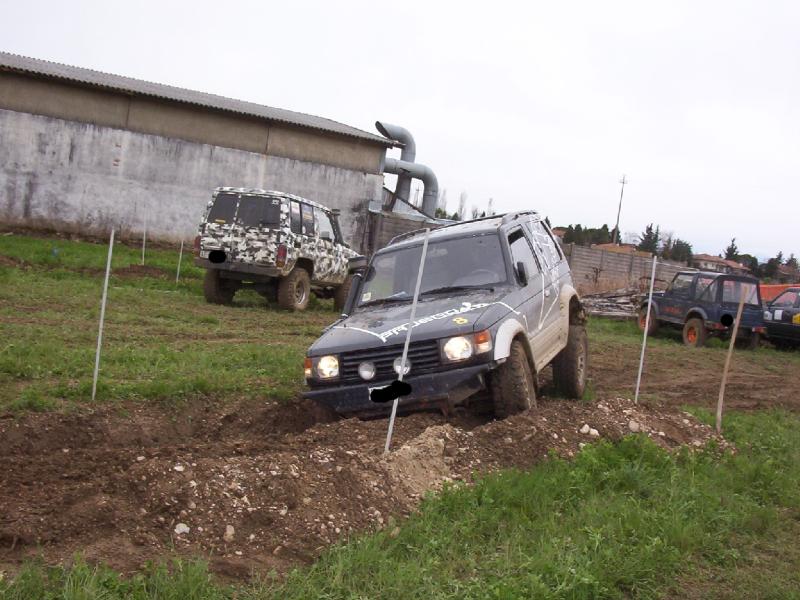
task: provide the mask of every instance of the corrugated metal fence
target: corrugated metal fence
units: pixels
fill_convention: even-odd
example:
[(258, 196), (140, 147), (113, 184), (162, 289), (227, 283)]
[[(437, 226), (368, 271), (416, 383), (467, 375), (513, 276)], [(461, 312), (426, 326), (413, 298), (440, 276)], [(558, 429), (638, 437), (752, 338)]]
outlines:
[[(652, 256), (615, 252), (594, 248), (565, 244), (563, 248), (571, 268), (574, 282), (580, 293), (589, 293), (609, 291), (632, 286), (647, 289), (652, 267)], [(676, 273), (687, 268), (685, 263), (659, 260), (656, 272), (656, 289), (664, 289)]]

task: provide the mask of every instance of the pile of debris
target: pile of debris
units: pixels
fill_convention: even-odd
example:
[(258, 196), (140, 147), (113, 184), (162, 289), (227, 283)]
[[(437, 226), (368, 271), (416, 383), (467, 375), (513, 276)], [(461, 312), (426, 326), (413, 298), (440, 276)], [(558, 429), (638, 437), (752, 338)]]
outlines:
[(588, 315), (600, 316), (609, 318), (624, 319), (636, 318), (643, 296), (639, 289), (635, 288), (628, 288), (605, 292), (586, 295), (581, 298), (586, 311)]

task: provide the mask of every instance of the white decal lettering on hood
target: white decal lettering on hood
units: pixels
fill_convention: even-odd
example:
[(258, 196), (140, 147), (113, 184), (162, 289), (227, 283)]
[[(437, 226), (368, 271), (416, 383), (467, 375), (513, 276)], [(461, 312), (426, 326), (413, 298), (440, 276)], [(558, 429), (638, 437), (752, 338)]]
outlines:
[[(486, 307), (497, 303), (477, 303), (463, 302), (461, 307), (449, 309), (445, 311), (417, 319), (411, 325), (412, 329), (421, 325), (434, 321), (456, 316), (468, 312)], [(384, 343), (393, 336), (407, 331), (408, 327), (408, 323), (404, 323), (383, 332), (377, 333), (360, 329), (344, 326), (335, 326), (335, 328), (348, 329), (354, 329), (372, 335), (381, 339)]]

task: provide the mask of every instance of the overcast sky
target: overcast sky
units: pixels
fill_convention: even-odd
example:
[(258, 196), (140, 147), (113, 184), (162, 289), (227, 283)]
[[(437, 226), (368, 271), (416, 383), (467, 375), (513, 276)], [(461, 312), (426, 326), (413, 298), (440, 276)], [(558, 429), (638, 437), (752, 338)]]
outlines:
[(614, 225), (622, 173), (628, 177), (621, 217), (622, 232), (639, 232), (651, 221), (693, 244), (695, 252), (720, 253), (734, 235), (741, 250), (763, 257), (800, 252), (800, 2), (641, 2), (388, 2), (208, 2), (119, 2), (0, 0), (0, 46), (6, 51), (227, 96), (331, 118), (373, 132), (375, 119), (403, 125), (415, 135), (418, 161), (433, 168), (453, 211), (463, 190), (482, 209), (491, 196), (498, 211), (535, 207), (555, 224)]

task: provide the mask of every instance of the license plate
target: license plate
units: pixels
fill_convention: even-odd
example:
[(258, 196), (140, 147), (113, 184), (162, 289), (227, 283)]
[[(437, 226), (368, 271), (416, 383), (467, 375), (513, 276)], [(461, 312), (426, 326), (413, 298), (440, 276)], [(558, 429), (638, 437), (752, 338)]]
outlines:
[(208, 258), (209, 255), (209, 251), (207, 250), (201, 250), (199, 255), (201, 259), (202, 258)]

